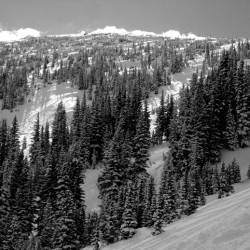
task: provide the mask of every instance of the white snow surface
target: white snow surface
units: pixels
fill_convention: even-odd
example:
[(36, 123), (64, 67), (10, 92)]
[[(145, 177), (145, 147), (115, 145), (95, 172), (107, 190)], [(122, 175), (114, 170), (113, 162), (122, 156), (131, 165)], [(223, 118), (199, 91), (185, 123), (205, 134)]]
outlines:
[(47, 35), (50, 37), (80, 37), (85, 35), (87, 33), (84, 31), (82, 31), (78, 33), (67, 34), (63, 34), (51, 35)]
[(168, 96), (172, 95), (175, 99), (179, 97), (179, 95), (180, 89), (184, 86), (182, 85), (187, 85), (192, 77), (192, 74), (196, 72), (198, 68), (200, 71), (204, 59), (204, 55), (196, 55), (194, 59), (189, 61), (189, 67), (186, 68), (180, 73), (173, 74), (171, 78), (171, 85), (164, 86), (160, 87), (157, 95), (151, 92), (148, 101), (148, 109), (150, 112), (150, 117), (151, 121), (150, 132), (152, 133), (155, 129), (155, 125), (157, 116), (156, 112), (155, 112), (160, 105), (161, 95), (163, 89), (164, 93), (165, 96), (164, 99), (166, 101)]
[(17, 30), (4, 30), (0, 29), (0, 42), (9, 42), (18, 41), (28, 37), (40, 37), (41, 33), (41, 32), (35, 29), (29, 28), (21, 28)]
[[(131, 239), (122, 241), (102, 248), (102, 250), (218, 250), (250, 250), (250, 183), (249, 181), (245, 183), (245, 190), (238, 191), (230, 196), (222, 199), (214, 199), (204, 206), (198, 209), (196, 213), (188, 217), (184, 217), (180, 220), (166, 226), (163, 233), (157, 236), (151, 236), (151, 229), (143, 228), (138, 230), (136, 235)], [(93, 249), (90, 247), (86, 248), (88, 250)]]
[(90, 35), (105, 34), (110, 34), (127, 35), (128, 33), (128, 31), (126, 29), (122, 28), (118, 28), (115, 26), (107, 26), (103, 28), (99, 28), (89, 33)]
[[(207, 39), (205, 38), (207, 37), (198, 36), (192, 33), (184, 34), (176, 30), (171, 29), (171, 30), (165, 32), (159, 33), (152, 32), (140, 30), (139, 29), (135, 30), (129, 31), (124, 28), (119, 28), (115, 26), (106, 26), (103, 28), (99, 28), (87, 34), (89, 35), (111, 34), (124, 35), (136, 36), (149, 37), (161, 37), (173, 39), (179, 38), (180, 39), (203, 40)], [(41, 36), (41, 32), (35, 29), (29, 28), (21, 28), (17, 30), (4, 30), (0, 29), (0, 42), (9, 42), (18, 41), (28, 37), (39, 37)], [(57, 34), (47, 35), (50, 37), (80, 37), (86, 35), (86, 31), (81, 31), (77, 33), (67, 34)]]
[(177, 39), (175, 38), (184, 39), (201, 40), (205, 40), (206, 38), (207, 37), (198, 36), (192, 33), (185, 34), (181, 34), (179, 31), (175, 30), (170, 30), (166, 32), (163, 32), (161, 35), (161, 36), (170, 38), (171, 39)]
[(192, 33), (184, 34), (183, 34), (176, 30), (171, 30), (164, 32), (158, 34), (158, 33), (140, 30), (137, 30), (129, 31), (123, 28), (119, 28), (115, 26), (107, 26), (103, 28), (99, 28), (89, 33), (89, 35), (106, 34), (128, 35), (133, 36), (146, 36), (159, 37), (163, 37), (173, 39), (179, 38), (180, 39), (184, 39), (201, 40), (205, 40), (206, 38), (207, 37), (198, 36)]
[(99, 212), (100, 210), (101, 200), (98, 198), (99, 194), (99, 190), (97, 186), (98, 177), (101, 175), (101, 170), (102, 169), (98, 168), (103, 166), (100, 166), (95, 169), (90, 169), (86, 170), (85, 175), (84, 183), (82, 186), (83, 192), (84, 190), (85, 197), (86, 211), (89, 212), (95, 212), (93, 211)]
[(75, 105), (77, 97), (82, 98), (82, 92), (71, 86), (70, 83), (64, 83), (58, 84), (54, 83), (45, 87), (41, 86), (41, 88), (34, 91), (34, 95), (28, 97), (26, 103), (15, 108), (14, 112), (10, 112), (9, 110), (0, 110), (0, 115), (1, 119), (6, 119), (9, 125), (10, 125), (15, 115), (16, 115), (19, 125), (19, 129), (20, 141), (22, 141), (24, 137), (26, 137), (28, 146), (31, 143), (32, 133), (38, 112), (39, 116), (41, 125), (45, 125), (47, 122), (52, 123), (58, 104), (62, 101), (65, 106), (66, 114), (72, 114), (73, 109)]

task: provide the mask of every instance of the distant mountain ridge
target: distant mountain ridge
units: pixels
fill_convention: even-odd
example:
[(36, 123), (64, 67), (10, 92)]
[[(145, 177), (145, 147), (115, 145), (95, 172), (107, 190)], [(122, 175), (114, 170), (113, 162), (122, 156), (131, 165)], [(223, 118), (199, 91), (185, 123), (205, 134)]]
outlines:
[(89, 35), (108, 34), (127, 35), (133, 36), (156, 37), (164, 37), (172, 39), (180, 38), (181, 39), (187, 39), (202, 40), (206, 39), (206, 37), (198, 36), (192, 33), (184, 34), (183, 34), (176, 30), (172, 30), (172, 29), (166, 32), (163, 32), (159, 34), (158, 33), (145, 31), (139, 30), (127, 31), (126, 29), (122, 28), (118, 28), (115, 26), (107, 26), (102, 29), (97, 29), (87, 34), (89, 34)]
[[(147, 37), (162, 37), (171, 39), (175, 39), (177, 38), (181, 39), (204, 40), (207, 38), (205, 37), (196, 35), (192, 33), (184, 34), (176, 30), (171, 30), (164, 32), (158, 34), (158, 33), (140, 30), (129, 31), (123, 28), (118, 28), (115, 26), (106, 26), (103, 28), (99, 28), (90, 32), (81, 31), (81, 32), (73, 34), (61, 34), (55, 35), (57, 34), (48, 35), (51, 37), (79, 37), (87, 35), (100, 35), (111, 34), (124, 36)], [(17, 30), (8, 31), (10, 30), (4, 30), (0, 29), (0, 42), (9, 42), (18, 41), (24, 39), (28, 37), (40, 37), (43, 35), (47, 35), (35, 29), (29, 28), (21, 28)]]
[(35, 29), (29, 28), (21, 28), (17, 30), (12, 30), (12, 31), (0, 29), (0, 42), (9, 42), (18, 41), (28, 37), (39, 37), (41, 36), (41, 32)]

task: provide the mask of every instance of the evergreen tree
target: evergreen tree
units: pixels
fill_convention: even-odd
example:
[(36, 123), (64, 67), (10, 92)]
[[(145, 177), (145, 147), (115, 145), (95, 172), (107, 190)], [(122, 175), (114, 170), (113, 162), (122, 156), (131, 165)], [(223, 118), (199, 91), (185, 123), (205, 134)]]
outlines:
[(159, 200), (158, 200), (156, 205), (156, 209), (153, 215), (153, 218), (152, 219), (154, 223), (153, 226), (154, 232), (153, 230), (152, 235), (157, 235), (163, 232), (164, 230), (162, 228), (162, 212), (160, 207)]
[(10, 225), (10, 206), (8, 201), (7, 192), (4, 188), (1, 188), (0, 191), (0, 235), (1, 249), (6, 250), (8, 250), (9, 242), (8, 243), (9, 237), (8, 233), (9, 233), (8, 229)]
[(125, 206), (124, 211), (122, 217), (122, 222), (120, 230), (121, 235), (121, 239), (127, 239), (132, 237), (135, 233), (135, 229), (137, 228), (137, 224), (135, 206), (134, 195), (132, 183), (130, 182), (128, 183), (127, 192)]
[(136, 130), (136, 134), (134, 138), (135, 147), (134, 150), (135, 159), (134, 168), (134, 172), (138, 174), (140, 173), (144, 173), (146, 168), (147, 168), (147, 162), (149, 158), (149, 154), (148, 152), (150, 144), (150, 134), (148, 128), (148, 122), (146, 119), (144, 114), (142, 113), (139, 119)]
[(233, 171), (232, 175), (232, 179), (233, 183), (232, 184), (236, 183), (240, 183), (241, 182), (241, 178), (240, 167), (238, 163), (237, 164), (236, 159), (233, 159), (232, 164), (231, 162), (232, 173)]
[(152, 215), (153, 217), (152, 211), (154, 210), (153, 205), (153, 199), (155, 196), (155, 186), (153, 177), (151, 177), (147, 180), (145, 190), (145, 198), (143, 211), (142, 218), (142, 226), (152, 226)]
[(81, 132), (81, 118), (80, 114), (81, 110), (79, 97), (78, 99), (77, 97), (75, 108), (74, 106), (74, 110), (72, 120), (71, 132), (72, 136), (72, 141), (75, 142), (79, 140)]
[(230, 108), (229, 107), (228, 112), (226, 119), (227, 119), (227, 124), (226, 129), (224, 133), (224, 135), (226, 143), (226, 147), (231, 150), (234, 150), (236, 145), (236, 126), (234, 118), (232, 113), (232, 109)]
[(53, 236), (55, 228), (55, 212), (53, 209), (52, 204), (50, 199), (48, 199), (46, 203), (46, 205), (43, 210), (43, 213), (41, 222), (39, 226), (40, 231), (39, 235), (42, 248), (47, 249), (51, 248), (51, 247), (53, 243)]
[(164, 91), (162, 90), (161, 96), (160, 105), (159, 109), (157, 113), (156, 124), (156, 136), (158, 139), (158, 144), (161, 144), (163, 139), (164, 134), (165, 136), (166, 126), (166, 110), (164, 98)]
[(56, 201), (55, 222), (55, 229), (53, 235), (53, 241), (52, 246), (56, 249), (66, 249), (75, 250), (80, 249), (79, 242), (79, 237), (78, 233), (75, 219), (76, 211), (76, 205), (74, 201), (74, 197), (72, 192), (70, 190), (69, 182), (69, 178), (67, 172), (67, 165), (64, 165), (60, 173), (57, 184), (56, 191), (57, 195), (56, 197)]
[(250, 178), (250, 165), (249, 163), (248, 171), (247, 172), (247, 176), (249, 180)]
[(250, 118), (249, 111), (249, 100), (250, 96), (249, 91), (249, 85), (248, 87), (249, 80), (246, 76), (250, 76), (250, 73), (246, 74), (244, 71), (244, 61), (241, 61), (238, 69), (237, 76), (236, 91), (237, 89), (237, 114), (238, 126), (237, 130), (239, 143), (240, 147), (243, 147), (248, 145), (250, 127), (249, 122)]
[(121, 163), (122, 144), (123, 140), (124, 132), (124, 121), (122, 118), (117, 129), (108, 149), (105, 154), (105, 166), (101, 176), (99, 177), (98, 182), (99, 187), (100, 191), (100, 194), (102, 197), (107, 196), (106, 199), (107, 198), (115, 202), (116, 201), (117, 202), (119, 190), (119, 187), (123, 184), (124, 180), (124, 175), (127, 173), (124, 173), (124, 167)]
[(56, 158), (58, 158), (58, 156), (61, 150), (67, 150), (68, 148), (68, 133), (67, 126), (66, 122), (67, 122), (66, 116), (66, 112), (64, 106), (62, 102), (61, 101), (58, 105), (55, 115), (52, 127), (52, 144), (51, 144), (53, 156)]
[[(1, 179), (1, 174), (3, 170), (1, 167), (7, 155), (8, 151), (8, 133), (7, 124), (6, 120), (2, 120), (0, 128), (0, 177)], [(1, 185), (1, 180), (0, 182), (0, 187)]]
[(103, 132), (104, 134), (102, 119), (101, 109), (100, 104), (101, 106), (101, 100), (99, 96), (97, 94), (96, 98), (92, 104), (91, 123), (91, 127), (92, 133), (90, 139), (91, 156), (92, 158), (91, 162), (94, 167), (97, 163), (99, 161), (102, 159), (103, 149), (102, 150), (103, 142)]
[(187, 214), (189, 215), (195, 212), (198, 207), (199, 203), (199, 190), (197, 188), (197, 174), (194, 174), (194, 176), (190, 177), (190, 190), (188, 196), (188, 207)]

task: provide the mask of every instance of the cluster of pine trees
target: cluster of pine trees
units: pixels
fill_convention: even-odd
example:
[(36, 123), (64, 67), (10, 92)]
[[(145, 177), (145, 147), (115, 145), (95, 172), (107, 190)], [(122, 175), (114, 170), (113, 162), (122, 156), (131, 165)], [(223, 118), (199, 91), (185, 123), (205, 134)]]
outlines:
[[(51, 131), (48, 124), (44, 127), (40, 125), (39, 114), (33, 132), (32, 142), (29, 146), (29, 159), (25, 158), (26, 142), (20, 148), (19, 144), (17, 119), (14, 119), (12, 126), (8, 128), (5, 121), (2, 122), (0, 139), (1, 165), (1, 214), (5, 214), (2, 224), (1, 238), (5, 239), (3, 243), (3, 249), (39, 249), (35, 247), (43, 249), (77, 249), (93, 242), (92, 236), (97, 234), (96, 228), (92, 222), (96, 216), (85, 216), (84, 193), (81, 188), (84, 178), (84, 170), (94, 166), (105, 158), (106, 165), (103, 175), (107, 184), (109, 179), (105, 176), (109, 167), (116, 168), (113, 164), (121, 155), (123, 162), (117, 162), (119, 177), (116, 182), (124, 182), (122, 174), (126, 176), (138, 173), (145, 173), (146, 164), (150, 142), (149, 125), (149, 115), (146, 104), (143, 113), (142, 109), (140, 88), (135, 85), (129, 92), (124, 85), (120, 85), (117, 97), (111, 97), (108, 91), (101, 86), (97, 86), (91, 107), (88, 107), (85, 94), (82, 101), (77, 100), (71, 123), (67, 121), (65, 109), (62, 103), (58, 105)], [(105, 185), (109, 190), (109, 185), (103, 184), (100, 180), (101, 193), (105, 194)], [(131, 169), (125, 171), (121, 168), (130, 164)], [(131, 145), (131, 138), (137, 141), (136, 145)], [(132, 166), (136, 166), (136, 173), (132, 170)]]
[(0, 100), (2, 100), (1, 107), (3, 109), (8, 109), (12, 110), (17, 104), (23, 104), (28, 93), (29, 93), (29, 89), (27, 85), (27, 72), (25, 67), (13, 68), (9, 65), (7, 64), (6, 69), (0, 68)]
[[(244, 66), (244, 60), (241, 60), (241, 51), (237, 52), (233, 46), (229, 51), (223, 51), (221, 58), (220, 63), (212, 68), (211, 72), (206, 76), (194, 74), (189, 84), (183, 87), (180, 93), (180, 98), (174, 103), (172, 96), (165, 105), (164, 95), (162, 93), (161, 103), (157, 114), (155, 138), (154, 142), (161, 143), (164, 139), (169, 141), (173, 168), (177, 181), (183, 182), (185, 197), (189, 196), (193, 185), (198, 189), (194, 192), (203, 200), (204, 194), (212, 194), (217, 190), (220, 197), (231, 190), (231, 184), (240, 181), (240, 173), (232, 180), (234, 174), (235, 162), (227, 170), (222, 166), (219, 174), (214, 171), (210, 166), (220, 161), (220, 153), (222, 149), (234, 150), (236, 148), (249, 146), (250, 136), (250, 70), (249, 66)], [(217, 174), (219, 177), (216, 185), (220, 188), (214, 188), (212, 180), (217, 178)]]
[(75, 157), (74, 152), (74, 145), (69, 145), (67, 135), (66, 114), (62, 103), (58, 108), (52, 128), (52, 132), (50, 136), (48, 123), (45, 127), (40, 126), (38, 115), (33, 134), (32, 141), (29, 152), (29, 161), (25, 155), (25, 151), (26, 147), (25, 142), (20, 148), (18, 134), (18, 125), (15, 117), (12, 125), (9, 129), (3, 120), (0, 130), (0, 150), (1, 154), (0, 171), (0, 225), (1, 249), (78, 249), (85, 244), (85, 218), (84, 193), (81, 188), (84, 178), (84, 174), (85, 162), (79, 157)]
[[(48, 123), (45, 127), (40, 125), (39, 114), (35, 124), (28, 157), (26, 143), (19, 145), (18, 124), (15, 117), (10, 129), (3, 120), (0, 129), (0, 241), (4, 250), (62, 249), (77, 250), (91, 243), (97, 250), (101, 242), (107, 244), (132, 237), (138, 228), (145, 226), (154, 228), (153, 235), (162, 232), (162, 225), (171, 223), (184, 215), (190, 215), (200, 206), (205, 204), (205, 195), (218, 193), (219, 199), (233, 191), (232, 184), (240, 182), (240, 172), (238, 164), (234, 161), (227, 166), (211, 167), (220, 161), (220, 151), (224, 148), (231, 149), (249, 146), (250, 124), (249, 102), (250, 98), (250, 67), (245, 67), (241, 52), (232, 47), (230, 51), (224, 51), (219, 64), (214, 66), (207, 76), (194, 74), (190, 83), (182, 89), (178, 101), (171, 96), (166, 101), (163, 92), (154, 134), (150, 136), (150, 116), (147, 102), (148, 80), (147, 73), (135, 70), (130, 75), (125, 71), (121, 76), (117, 70), (104, 74), (108, 68), (106, 57), (100, 56), (98, 66), (93, 72), (93, 81), (87, 90), (91, 95), (91, 103), (87, 99), (85, 90), (82, 102), (77, 98), (71, 122), (67, 119), (64, 105), (59, 103), (51, 129)], [(86, 169), (95, 167), (98, 162), (103, 162), (104, 166), (97, 182), (102, 202), (100, 214), (94, 213), (87, 215), (85, 211), (84, 192), (81, 187), (84, 181), (84, 173)], [(164, 166), (159, 187), (146, 171), (149, 157), (149, 149), (152, 144), (160, 144), (165, 140), (169, 142), (170, 151)], [(152, 74), (153, 79), (158, 79), (159, 74)]]

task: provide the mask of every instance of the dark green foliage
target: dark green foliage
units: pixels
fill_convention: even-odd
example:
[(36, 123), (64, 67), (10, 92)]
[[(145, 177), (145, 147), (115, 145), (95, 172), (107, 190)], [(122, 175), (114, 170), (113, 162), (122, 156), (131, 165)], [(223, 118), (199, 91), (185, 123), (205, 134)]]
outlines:
[(236, 133), (236, 124), (232, 113), (232, 109), (230, 107), (228, 110), (227, 118), (226, 116), (227, 121), (227, 125), (224, 134), (225, 139), (226, 147), (231, 150), (234, 150), (237, 144)]
[(57, 158), (61, 150), (67, 150), (68, 148), (68, 133), (66, 121), (66, 112), (63, 103), (61, 103), (63, 102), (59, 103), (57, 109), (54, 119), (52, 129), (52, 144), (51, 144), (53, 156), (56, 158)]
[(197, 185), (197, 176), (195, 175), (190, 178), (190, 188), (187, 200), (188, 200), (188, 205), (187, 214), (189, 215), (195, 212), (199, 205), (199, 200), (200, 196), (199, 191)]
[[(2, 120), (0, 127), (0, 165), (1, 167), (7, 155), (8, 151), (8, 133), (6, 120)], [(2, 172), (3, 171), (0, 166), (0, 177)], [(1, 180), (0, 182), (1, 183)], [(1, 184), (0, 185), (1, 187)]]
[(151, 176), (147, 181), (146, 183), (145, 192), (145, 196), (143, 206), (142, 222), (142, 226), (148, 226), (146, 227), (152, 226), (153, 222), (152, 220), (153, 212), (155, 209), (154, 205), (155, 207), (154, 200), (156, 195), (155, 191), (155, 187), (154, 180)]
[(80, 113), (81, 111), (80, 102), (79, 98), (77, 98), (75, 107), (74, 108), (73, 116), (72, 121), (71, 130), (71, 134), (73, 143), (79, 140), (80, 139), (81, 131), (81, 117)]
[(159, 200), (158, 200), (156, 205), (156, 209), (153, 215), (152, 222), (153, 220), (153, 226), (154, 232), (153, 230), (152, 235), (157, 235), (163, 232), (164, 230), (162, 228), (163, 221), (162, 220), (162, 212), (160, 207), (161, 205), (159, 204)]
[[(223, 52), (220, 59), (214, 52), (216, 46), (208, 42), (196, 42), (186, 46), (180, 41), (165, 41), (160, 47), (140, 44), (125, 52), (122, 48), (106, 47), (100, 51), (98, 47), (88, 50), (82, 49), (77, 56), (69, 56), (66, 62), (55, 53), (51, 64), (60, 64), (60, 68), (50, 77), (48, 68), (49, 58), (46, 54), (32, 66), (31, 72), (20, 71), (9, 65), (14, 62), (6, 62), (6, 72), (0, 70), (0, 96), (4, 107), (12, 108), (19, 102), (17, 97), (23, 95), (25, 88), (24, 74), (33, 73), (31, 88), (35, 88), (36, 77), (42, 77), (43, 82), (47, 84), (52, 77), (60, 83), (67, 80), (85, 90), (82, 102), (77, 99), (71, 122), (67, 118), (63, 103), (59, 103), (52, 126), (51, 137), (48, 124), (44, 127), (40, 123), (38, 114), (34, 128), (31, 145), (19, 146), (18, 126), (16, 117), (10, 129), (4, 120), (0, 127), (0, 239), (4, 250), (27, 249), (78, 249), (92, 244), (95, 250), (100, 248), (101, 242), (111, 243), (132, 237), (140, 226), (154, 226), (154, 234), (161, 233), (163, 224), (171, 223), (182, 216), (194, 213), (198, 207), (205, 204), (205, 196), (218, 192), (220, 198), (233, 192), (233, 184), (240, 182), (240, 168), (236, 161), (219, 169), (211, 166), (220, 161), (220, 152), (224, 147), (233, 150), (239, 146), (244, 147), (249, 144), (249, 70), (243, 63), (244, 58), (249, 56), (249, 49), (240, 44), (238, 50), (234, 48)], [(154, 144), (169, 142), (170, 154), (164, 157), (164, 164), (159, 191), (155, 187), (154, 181), (146, 172), (149, 157), (150, 139), (150, 116), (146, 99), (152, 90), (158, 94), (158, 87), (169, 83), (170, 72), (180, 72), (189, 59), (193, 58), (197, 51), (206, 55), (201, 74), (195, 73), (190, 82), (181, 89), (179, 98), (176, 102), (172, 96), (165, 98), (162, 91), (160, 106), (157, 112), (157, 125), (152, 140)], [(84, 192), (82, 188), (85, 169), (96, 166), (100, 162), (104, 162), (104, 167), (98, 181), (102, 202), (100, 214), (94, 213), (85, 216)], [(121, 59), (135, 62), (140, 61), (140, 67), (128, 70), (118, 67), (115, 59), (118, 55)], [(29, 162), (24, 156), (24, 149), (29, 147)], [(207, 64), (212, 67), (211, 72), (207, 72)], [(177, 46), (185, 47), (183, 54)], [(42, 64), (44, 72), (39, 76)], [(23, 80), (19, 85), (16, 79)], [(17, 85), (18, 93), (13, 89)], [(89, 101), (85, 100), (87, 92)], [(9, 82), (12, 76), (13, 83)]]
[(8, 240), (10, 236), (9, 233), (8, 229), (10, 225), (10, 206), (9, 204), (6, 190), (3, 188), (1, 188), (0, 191), (0, 235), (1, 249), (6, 250), (8, 250), (8, 246), (9, 244)]
[[(29, 88), (27, 84), (27, 69), (24, 63), (19, 62), (20, 66), (16, 67), (17, 66), (11, 67), (10, 62), (9, 63), (7, 59), (6, 62), (6, 68), (4, 71), (1, 67), (0, 76), (0, 99), (2, 102), (2, 109), (8, 109), (13, 110), (17, 104), (18, 105), (23, 104), (25, 100), (25, 98), (29, 92)], [(13, 64), (18, 63), (13, 60)]]
[(104, 129), (102, 121), (101, 104), (101, 99), (102, 98), (97, 95), (92, 105), (91, 122), (91, 138), (90, 136), (91, 162), (94, 167), (102, 158), (103, 150), (103, 141)]
[(236, 92), (237, 90), (237, 104), (236, 108), (237, 112), (237, 132), (239, 144), (241, 147), (248, 146), (249, 142), (249, 133), (250, 135), (249, 121), (250, 117), (249, 112), (249, 101), (250, 97), (249, 82), (249, 77), (250, 73), (248, 68), (248, 72), (244, 72), (244, 61), (241, 61), (237, 73)]
[(125, 171), (124, 173), (125, 166), (123, 166), (121, 160), (120, 162), (122, 152), (122, 148), (123, 134), (124, 125), (123, 121), (120, 121), (120, 123), (107, 151), (105, 157), (105, 167), (102, 173), (102, 174), (98, 180), (99, 187), (101, 196), (106, 196), (112, 200), (117, 202), (117, 197), (119, 188), (124, 181), (124, 179)]
[(231, 184), (238, 183), (242, 182), (241, 181), (241, 178), (240, 167), (236, 160), (237, 159), (234, 159), (231, 164), (228, 165), (227, 170), (227, 171), (230, 176), (230, 180)]
[(160, 144), (161, 144), (163, 140), (163, 136), (165, 136), (166, 126), (166, 109), (164, 97), (164, 91), (162, 91), (161, 95), (160, 106), (157, 112), (156, 127), (156, 135), (155, 135), (157, 139), (159, 145)]
[(121, 238), (122, 239), (127, 239), (132, 237), (135, 233), (135, 229), (137, 228), (137, 224), (136, 213), (134, 197), (135, 197), (134, 187), (133, 187), (132, 183), (129, 182), (127, 187), (127, 191), (125, 204), (124, 211), (122, 217), (122, 222), (120, 230)]
[(247, 175), (248, 179), (250, 179), (250, 164), (248, 168)]
[(79, 243), (79, 235), (77, 231), (76, 221), (76, 217), (77, 209), (73, 194), (70, 190), (70, 186), (69, 185), (70, 181), (67, 170), (67, 165), (64, 165), (61, 170), (59, 176), (56, 189), (56, 200), (55, 223), (55, 229), (53, 233), (52, 244), (54, 248), (59, 249), (66, 249), (75, 250), (80, 249)]
[(219, 199), (224, 197), (225, 196), (229, 196), (232, 191), (233, 193), (233, 188), (230, 176), (228, 177), (224, 162), (221, 167), (221, 170), (219, 178), (218, 196)]
[(158, 201), (160, 207), (162, 211), (162, 219), (167, 223), (171, 223), (177, 216), (177, 193), (176, 178), (173, 167), (171, 162), (171, 158), (169, 155), (168, 161), (165, 163), (161, 178), (161, 180)]
[(149, 151), (150, 141), (150, 136), (148, 124), (148, 116), (147, 116), (142, 112), (137, 125), (136, 130), (136, 134), (134, 138), (135, 147), (134, 150), (135, 163), (134, 164), (134, 173), (144, 173), (147, 166), (147, 162), (149, 157), (148, 149)]

